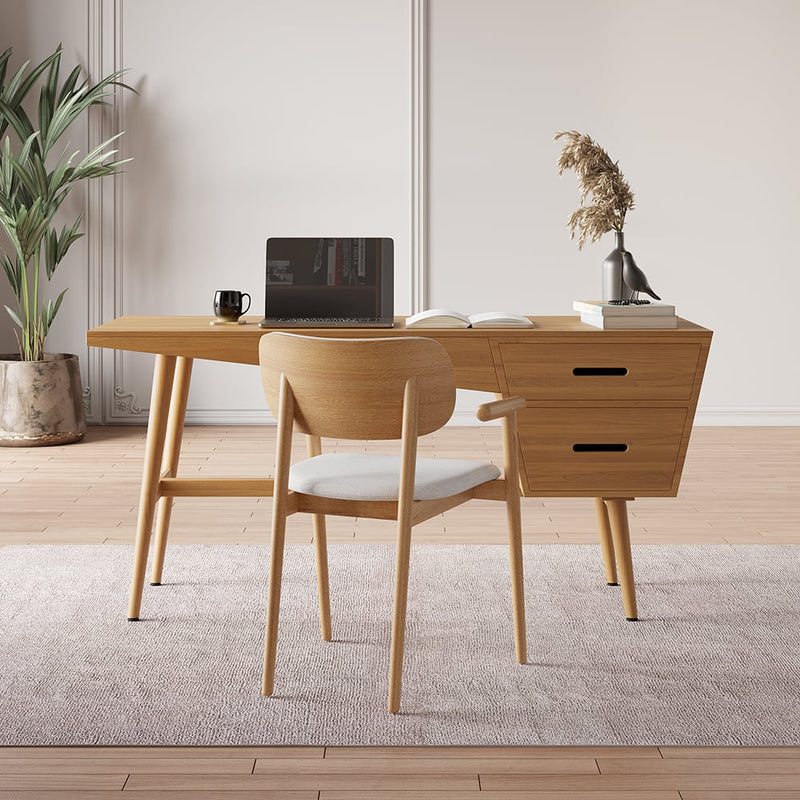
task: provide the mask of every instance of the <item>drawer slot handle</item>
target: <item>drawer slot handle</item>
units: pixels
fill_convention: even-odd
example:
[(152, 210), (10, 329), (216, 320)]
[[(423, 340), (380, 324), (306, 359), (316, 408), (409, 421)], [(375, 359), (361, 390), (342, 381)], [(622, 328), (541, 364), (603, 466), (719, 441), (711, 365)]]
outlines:
[(629, 446), (625, 443), (576, 443), (572, 445), (573, 452), (626, 452)]
[(628, 372), (627, 368), (623, 367), (576, 367), (572, 369), (573, 376), (625, 376)]

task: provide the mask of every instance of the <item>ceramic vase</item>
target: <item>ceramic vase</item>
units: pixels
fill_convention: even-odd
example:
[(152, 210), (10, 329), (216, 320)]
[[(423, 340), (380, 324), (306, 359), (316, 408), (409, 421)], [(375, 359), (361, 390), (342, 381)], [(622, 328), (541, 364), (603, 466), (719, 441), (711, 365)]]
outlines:
[(603, 262), (602, 295), (603, 302), (612, 303), (622, 303), (630, 300), (633, 293), (623, 281), (623, 261), (622, 254), (625, 249), (623, 232), (615, 232), (616, 240), (616, 246)]

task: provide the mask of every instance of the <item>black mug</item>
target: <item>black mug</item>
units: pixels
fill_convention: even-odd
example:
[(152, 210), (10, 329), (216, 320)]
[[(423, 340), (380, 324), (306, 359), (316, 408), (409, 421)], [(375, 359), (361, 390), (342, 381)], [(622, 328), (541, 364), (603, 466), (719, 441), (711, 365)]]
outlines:
[[(249, 294), (234, 290), (219, 290), (215, 292), (214, 305), (214, 314), (220, 319), (232, 321), (237, 321), (239, 317), (246, 313), (250, 306), (251, 299)], [(244, 298), (247, 298), (247, 306), (243, 308), (243, 304)]]

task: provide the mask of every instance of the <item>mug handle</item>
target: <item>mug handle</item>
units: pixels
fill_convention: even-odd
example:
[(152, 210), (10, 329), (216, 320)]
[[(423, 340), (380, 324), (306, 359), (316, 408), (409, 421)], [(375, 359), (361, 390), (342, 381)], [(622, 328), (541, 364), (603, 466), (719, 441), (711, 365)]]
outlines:
[(244, 315), (249, 310), (251, 303), (251, 296), (247, 293), (242, 293), (242, 298), (243, 300), (246, 296), (248, 301), (247, 307), (242, 310), (241, 314)]

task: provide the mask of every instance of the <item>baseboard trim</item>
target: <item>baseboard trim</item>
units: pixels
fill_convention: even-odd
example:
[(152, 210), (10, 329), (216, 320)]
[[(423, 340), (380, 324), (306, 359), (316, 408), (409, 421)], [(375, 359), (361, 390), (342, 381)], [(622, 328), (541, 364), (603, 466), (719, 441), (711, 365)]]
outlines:
[(501, 425), (501, 420), (495, 420), (488, 422), (482, 422), (477, 419), (475, 415), (476, 407), (472, 407), (465, 409), (460, 409), (457, 407), (447, 425), (457, 427), (465, 427), (478, 426), (482, 427), (488, 425)]
[(749, 408), (735, 407), (709, 407), (698, 409), (695, 417), (695, 426), (800, 426), (800, 408), (794, 407), (753, 407)]
[(187, 410), (186, 419), (186, 425), (276, 425), (276, 420), (265, 406), (259, 409), (225, 410), (208, 409), (192, 410)]

